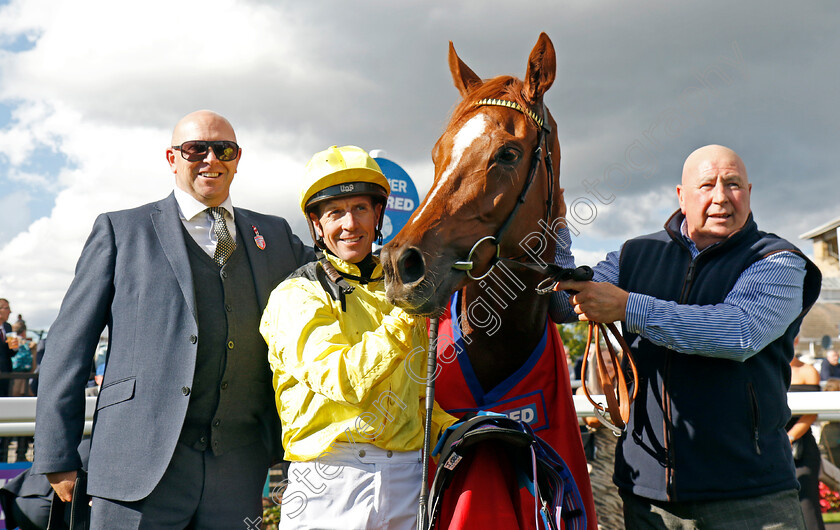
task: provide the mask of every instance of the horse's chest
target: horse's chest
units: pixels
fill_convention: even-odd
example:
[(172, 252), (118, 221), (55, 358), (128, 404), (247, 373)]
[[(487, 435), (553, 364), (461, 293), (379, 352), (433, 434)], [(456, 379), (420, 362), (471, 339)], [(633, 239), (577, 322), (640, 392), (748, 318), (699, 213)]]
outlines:
[(489, 392), (513, 374), (523, 366), (532, 353), (533, 345), (528, 346), (524, 344), (508, 343), (496, 341), (496, 344), (488, 343), (476, 343), (467, 348), (467, 353), (476, 378), (485, 392)]

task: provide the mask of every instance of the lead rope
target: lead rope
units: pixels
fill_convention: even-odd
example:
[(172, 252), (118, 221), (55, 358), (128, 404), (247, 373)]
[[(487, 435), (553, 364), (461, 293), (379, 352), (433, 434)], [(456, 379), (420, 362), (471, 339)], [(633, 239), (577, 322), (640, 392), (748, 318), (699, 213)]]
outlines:
[[(581, 372), (582, 387), (586, 397), (595, 409), (596, 416), (600, 422), (609, 428), (615, 436), (621, 436), (629, 420), (630, 410), (630, 404), (635, 400), (638, 388), (638, 376), (635, 363), (626, 342), (618, 330), (614, 323), (603, 324), (590, 321), (588, 326), (587, 341), (584, 354)], [(586, 383), (587, 365), (590, 347), (594, 339), (597, 374), (607, 402), (606, 407), (600, 403), (596, 403), (591, 396)], [(633, 376), (633, 393), (630, 397), (624, 371), (609, 334), (610, 332), (618, 342), (622, 351), (622, 357), (631, 368)], [(602, 349), (600, 339), (601, 334), (607, 347), (606, 351)], [(610, 359), (612, 366), (612, 375), (606, 364), (606, 359)], [(605, 413), (610, 414), (608, 419)]]

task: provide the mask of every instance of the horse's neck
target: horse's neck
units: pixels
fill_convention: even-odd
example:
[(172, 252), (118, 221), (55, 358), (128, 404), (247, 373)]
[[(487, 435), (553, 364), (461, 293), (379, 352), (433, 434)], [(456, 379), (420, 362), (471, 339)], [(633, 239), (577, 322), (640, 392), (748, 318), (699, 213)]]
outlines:
[(510, 285), (507, 289), (501, 285), (490, 285), (485, 280), (485, 286), (475, 282), (464, 289), (461, 306), (459, 310), (463, 333), (467, 334), (470, 340), (464, 346), (477, 378), (485, 391), (491, 390), (524, 364), (540, 340), (545, 329), (549, 298), (536, 293), (534, 289), (535, 282), (522, 282), (525, 287), (520, 290), (520, 284)]

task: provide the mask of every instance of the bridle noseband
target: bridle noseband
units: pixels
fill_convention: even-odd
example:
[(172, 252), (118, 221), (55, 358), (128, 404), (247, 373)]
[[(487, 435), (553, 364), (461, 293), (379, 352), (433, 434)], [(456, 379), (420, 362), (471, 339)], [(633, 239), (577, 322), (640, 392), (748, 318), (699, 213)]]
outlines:
[[(474, 280), (480, 280), (488, 276), (498, 262), (507, 259), (499, 257), (501, 239), (515, 217), (519, 208), (525, 201), (526, 196), (535, 178), (541, 159), (545, 159), (548, 194), (546, 202), (545, 223), (543, 227), (543, 232), (550, 224), (554, 189), (553, 166), (550, 149), (547, 144), (545, 148), (545, 156), (543, 157), (543, 144), (548, 143), (546, 139), (551, 132), (551, 127), (545, 123), (545, 105), (542, 105), (542, 116), (516, 102), (492, 98), (484, 98), (473, 103), (473, 107), (486, 106), (499, 106), (514, 109), (529, 117), (538, 126), (538, 137), (532, 157), (530, 169), (524, 185), (511, 212), (493, 236), (484, 236), (475, 243), (470, 251), (466, 260), (454, 262), (453, 269), (464, 271), (468, 277)], [(471, 273), (474, 267), (473, 255), (480, 244), (486, 241), (492, 241), (496, 248), (496, 252), (487, 271), (482, 276), (475, 276)]]
[[(590, 321), (581, 377), (585, 396), (592, 404), (599, 421), (611, 429), (616, 436), (620, 436), (629, 420), (630, 404), (635, 398), (638, 387), (638, 376), (634, 360), (625, 341), (613, 323), (605, 324)], [(541, 106), (542, 116), (516, 102), (492, 98), (486, 98), (475, 102), (472, 106), (500, 106), (516, 110), (528, 116), (538, 127), (538, 136), (528, 175), (513, 209), (494, 235), (481, 237), (473, 246), (465, 261), (456, 261), (452, 268), (463, 271), (473, 280), (480, 280), (488, 276), (499, 263), (503, 262), (532, 270), (545, 276), (536, 289), (539, 294), (547, 294), (557, 282), (566, 280), (589, 281), (593, 279), (593, 270), (586, 265), (573, 269), (565, 269), (554, 264), (521, 262), (518, 258), (500, 258), (500, 244), (502, 237), (511, 224), (535, 179), (536, 173), (542, 158), (543, 146), (552, 130), (545, 122), (545, 105)], [(606, 406), (596, 403), (588, 390), (586, 382), (586, 368), (590, 347), (594, 347), (598, 375), (607, 402)], [(474, 267), (473, 256), (479, 246), (486, 241), (490, 241), (497, 247), (488, 269), (483, 275), (475, 276), (471, 273)], [(548, 193), (544, 223), (542, 227), (542, 236), (550, 226), (554, 187), (553, 170), (550, 148), (546, 144), (544, 158), (546, 169)], [(622, 359), (630, 367), (633, 377), (631, 395), (622, 369)], [(608, 330), (621, 345), (622, 355), (620, 359), (608, 336)], [(605, 359), (612, 361), (614, 376), (609, 375)], [(600, 345), (600, 334), (608, 347), (604, 351)]]
[[(544, 221), (541, 228), (542, 238), (551, 225), (551, 210), (553, 203), (554, 186), (553, 165), (551, 154), (547, 139), (551, 132), (551, 127), (545, 122), (546, 108), (542, 104), (542, 116), (516, 102), (493, 98), (486, 98), (474, 102), (472, 106), (500, 106), (518, 111), (529, 117), (538, 126), (538, 136), (528, 175), (513, 209), (494, 235), (482, 237), (475, 243), (464, 261), (456, 261), (451, 268), (464, 271), (471, 280), (480, 280), (488, 276), (499, 262), (530, 269), (546, 277), (537, 287), (537, 292), (542, 295), (551, 292), (554, 284), (558, 281), (570, 280), (585, 281), (592, 279), (592, 269), (586, 265), (573, 269), (564, 269), (553, 264), (541, 263), (532, 263), (519, 261), (522, 256), (512, 258), (500, 257), (500, 244), (502, 237), (513, 221), (519, 208), (525, 201), (526, 196), (535, 179), (541, 158), (545, 160), (548, 195), (546, 201)], [(479, 246), (486, 241), (491, 241), (496, 249), (495, 255), (491, 260), (488, 270), (482, 275), (475, 277), (472, 273), (474, 266), (473, 256)], [(543, 144), (546, 144), (543, 158)]]

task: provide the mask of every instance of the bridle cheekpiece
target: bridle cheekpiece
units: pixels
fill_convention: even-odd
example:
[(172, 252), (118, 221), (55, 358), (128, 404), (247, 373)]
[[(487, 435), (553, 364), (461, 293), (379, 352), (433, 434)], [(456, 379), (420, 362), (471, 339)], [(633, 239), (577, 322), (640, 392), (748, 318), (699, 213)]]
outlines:
[[(538, 135), (532, 158), (531, 166), (525, 182), (514, 207), (495, 235), (483, 237), (476, 242), (470, 251), (466, 260), (456, 261), (453, 265), (454, 269), (465, 272), (468, 277), (474, 280), (480, 280), (489, 275), (498, 262), (512, 260), (505, 258), (500, 258), (500, 243), (503, 235), (513, 220), (520, 206), (525, 202), (525, 198), (532, 184), (541, 161), (545, 162), (548, 193), (546, 204), (545, 222), (547, 227), (550, 223), (550, 217), (553, 200), (553, 172), (551, 154), (548, 144), (547, 139), (551, 132), (551, 127), (546, 125), (544, 117), (514, 101), (492, 98), (484, 98), (473, 103), (472, 107), (489, 106), (499, 106), (512, 109), (520, 112), (531, 119), (538, 126)], [(496, 247), (495, 256), (485, 274), (478, 276), (473, 276), (472, 271), (474, 267), (473, 256), (479, 245), (485, 241), (490, 241)], [(543, 114), (545, 114), (545, 108), (543, 104)]]

